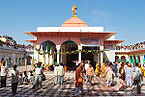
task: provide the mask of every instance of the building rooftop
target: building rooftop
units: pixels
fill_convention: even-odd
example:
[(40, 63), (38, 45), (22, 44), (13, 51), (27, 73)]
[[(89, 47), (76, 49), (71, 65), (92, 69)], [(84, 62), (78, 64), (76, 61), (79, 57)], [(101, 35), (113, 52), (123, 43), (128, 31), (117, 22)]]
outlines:
[(76, 16), (74, 17), (73, 15), (73, 17), (64, 22), (61, 26), (62, 27), (88, 27), (86, 23), (82, 20)]
[(37, 27), (37, 32), (104, 32), (104, 27)]

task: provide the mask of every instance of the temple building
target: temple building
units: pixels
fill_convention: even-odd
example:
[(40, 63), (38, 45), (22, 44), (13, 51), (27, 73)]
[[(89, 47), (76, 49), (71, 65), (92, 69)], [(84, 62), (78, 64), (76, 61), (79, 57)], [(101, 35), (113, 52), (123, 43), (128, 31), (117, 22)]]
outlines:
[(115, 61), (115, 46), (120, 43), (124, 41), (125, 40), (116, 40), (115, 38), (115, 34), (116, 36), (117, 32), (108, 32), (104, 31), (104, 27), (89, 27), (87, 23), (86, 23), (77, 16), (76, 9), (77, 9), (76, 4), (73, 8), (73, 16), (69, 19), (62, 23), (61, 27), (37, 27), (37, 31), (35, 32), (23, 32), (35, 38), (34, 40), (25, 40), (34, 44), (34, 58), (35, 62), (41, 62), (44, 64), (54, 64), (55, 62), (59, 63), (61, 62), (66, 65), (69, 66), (71, 66), (75, 60), (79, 62), (88, 60), (93, 64), (95, 64), (100, 61), (101, 65), (106, 61), (111, 61), (111, 62)]

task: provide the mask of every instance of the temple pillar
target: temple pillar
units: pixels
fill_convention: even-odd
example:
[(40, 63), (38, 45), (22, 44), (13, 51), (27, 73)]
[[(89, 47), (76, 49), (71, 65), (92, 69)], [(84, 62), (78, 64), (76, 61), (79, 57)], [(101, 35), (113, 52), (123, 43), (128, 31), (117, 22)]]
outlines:
[(27, 57), (25, 60), (25, 69), (23, 70), (27, 71)]
[(127, 62), (129, 62), (129, 58), (130, 58), (128, 54), (126, 57)]
[(20, 61), (21, 65), (21, 69), (23, 69), (23, 66), (22, 57), (21, 55)]
[[(101, 37), (100, 42), (100, 50), (104, 50), (104, 41)], [(104, 52), (101, 52), (100, 55), (100, 63), (102, 67), (103, 64), (103, 56)]]
[[(78, 58), (79, 63), (81, 63), (81, 51), (79, 51), (79, 55), (78, 53), (79, 57), (78, 56), (79, 60)], [(82, 50), (82, 46), (80, 45), (78, 45), (78, 50), (80, 50)]]
[(12, 66), (16, 64), (16, 61), (15, 63), (16, 57), (15, 56), (17, 55), (13, 54), (11, 59), (12, 61)]
[(144, 62), (143, 64), (144, 56), (142, 55), (140, 55), (140, 62), (143, 67)]
[(61, 47), (61, 62), (63, 62), (63, 58), (62, 49)]
[(17, 57), (17, 66), (21, 65), (19, 63), (19, 57)]
[(23, 66), (22, 60), (22, 56), (20, 60), (21, 66)]
[[(61, 63), (60, 62), (59, 53), (60, 49), (60, 45), (56, 45), (57, 53), (57, 64)], [(62, 60), (62, 59), (61, 58), (61, 60)]]
[(135, 54), (136, 63), (138, 59), (138, 57), (137, 56), (139, 55), (136, 55)]
[(46, 64), (44, 65), (48, 65), (49, 63), (49, 55), (48, 54), (49, 53), (45, 54)]
[(52, 65), (53, 61), (53, 56), (51, 55), (52, 53), (52, 49), (50, 47), (50, 56), (49, 54), (50, 58), (49, 56), (50, 61), (49, 59), (49, 65)]
[[(102, 67), (103, 64), (103, 52), (101, 52), (100, 55), (100, 61)], [(100, 46), (100, 50), (103, 50), (104, 46)]]
[(39, 52), (35, 49), (39, 49), (39, 45), (35, 45), (34, 54), (34, 60), (35, 62), (33, 63), (38, 63), (39, 59)]

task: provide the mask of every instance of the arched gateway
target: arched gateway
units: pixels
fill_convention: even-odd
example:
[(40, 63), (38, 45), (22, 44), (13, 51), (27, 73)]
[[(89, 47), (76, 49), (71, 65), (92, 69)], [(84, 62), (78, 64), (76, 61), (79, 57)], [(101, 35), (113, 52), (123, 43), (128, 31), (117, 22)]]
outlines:
[[(62, 62), (66, 65), (69, 66), (73, 64), (73, 61), (77, 61), (79, 62), (87, 60), (91, 61), (91, 63), (97, 63), (99, 60), (102, 65), (103, 63), (103, 58), (105, 62), (105, 60), (103, 57), (103, 55), (105, 55), (109, 61), (115, 61), (115, 52), (113, 48), (115, 47), (115, 45), (120, 43), (124, 41), (116, 40), (115, 39), (114, 34), (115, 36), (116, 32), (104, 32), (104, 27), (88, 27), (88, 26), (84, 21), (79, 18), (78, 17), (76, 11), (72, 18), (69, 19), (62, 24), (61, 27), (39, 27), (37, 28), (37, 32), (23, 32), (36, 38), (36, 40), (26, 40), (33, 43), (34, 43), (35, 50), (34, 51), (34, 60), (36, 60), (36, 62), (40, 61), (44, 64), (54, 64), (55, 62), (59, 63)], [(45, 51), (46, 47), (43, 47), (44, 44), (41, 44), (46, 41), (47, 41), (49, 40), (55, 45), (52, 52)], [(53, 61), (49, 62), (47, 60), (47, 58)], [(41, 47), (42, 45), (42, 49), (38, 49)], [(106, 50), (107, 48), (107, 51), (103, 51)]]

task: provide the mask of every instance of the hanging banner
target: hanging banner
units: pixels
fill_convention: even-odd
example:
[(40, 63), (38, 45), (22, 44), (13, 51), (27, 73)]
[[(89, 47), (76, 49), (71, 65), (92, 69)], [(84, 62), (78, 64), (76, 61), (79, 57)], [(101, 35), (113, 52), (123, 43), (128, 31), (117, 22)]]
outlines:
[(106, 50), (77, 50), (73, 51), (61, 52), (55, 52), (52, 54), (49, 53), (51, 52), (42, 52), (41, 54), (40, 50), (37, 50), (41, 56), (42, 55), (49, 54), (49, 56), (56, 55), (57, 54), (61, 54), (66, 55), (67, 54), (71, 55), (72, 54), (76, 54), (80, 52), (83, 52), (87, 54), (91, 52), (93, 55), (100, 54), (101, 52), (108, 51)]
[(93, 38), (80, 38), (80, 39), (82, 46), (100, 46), (100, 42), (99, 39)]

